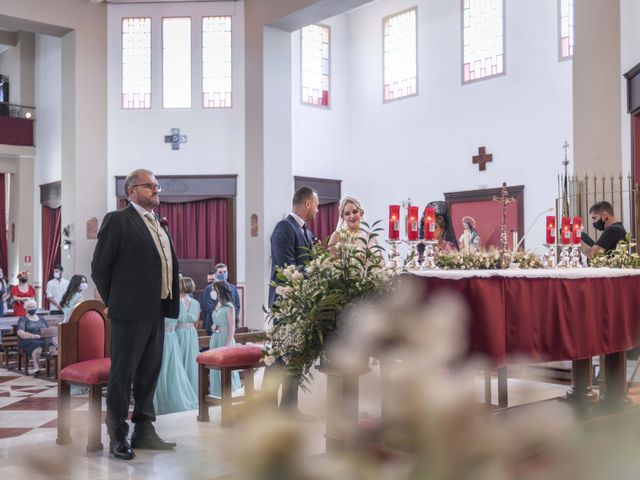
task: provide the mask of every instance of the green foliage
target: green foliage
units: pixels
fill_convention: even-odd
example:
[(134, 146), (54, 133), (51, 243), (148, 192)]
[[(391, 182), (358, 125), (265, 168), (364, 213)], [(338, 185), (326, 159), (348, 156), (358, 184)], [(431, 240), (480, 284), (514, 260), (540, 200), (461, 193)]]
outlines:
[(527, 269), (534, 268), (543, 268), (543, 264), (540, 258), (534, 253), (530, 251), (519, 251), (515, 253), (509, 251), (505, 252), (504, 259), (499, 250), (493, 248), (486, 250), (452, 251), (447, 251), (437, 252), (435, 256), (436, 265), (442, 269), (475, 270), (493, 270), (506, 268), (513, 263), (518, 264), (519, 268)]
[(304, 387), (310, 376), (310, 370), (316, 361), (323, 353), (326, 345), (338, 328), (339, 317), (345, 307), (358, 301), (380, 295), (387, 291), (390, 287), (394, 274), (385, 268), (382, 254), (384, 249), (376, 243), (380, 229), (377, 222), (370, 227), (363, 222), (364, 229), (358, 236), (345, 229), (340, 231), (338, 243), (329, 249), (319, 245), (314, 246), (310, 253), (312, 258), (302, 270), (289, 266), (277, 270), (276, 300), (268, 311), (268, 317), (272, 325), (266, 333), (271, 343), (265, 352), (265, 362), (269, 364), (279, 357), (283, 359), (291, 375)]
[(589, 265), (593, 267), (626, 268), (640, 268), (640, 257), (637, 252), (633, 252), (636, 246), (636, 244), (632, 242), (630, 234), (627, 234), (625, 241), (622, 241), (617, 244), (616, 248), (606, 254), (602, 253), (596, 255), (589, 260)]

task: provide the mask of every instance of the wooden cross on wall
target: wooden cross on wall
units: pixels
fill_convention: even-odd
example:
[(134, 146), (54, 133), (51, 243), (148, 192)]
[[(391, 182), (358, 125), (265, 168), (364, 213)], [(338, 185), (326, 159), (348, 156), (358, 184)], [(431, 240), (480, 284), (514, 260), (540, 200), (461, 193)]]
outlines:
[(483, 171), (486, 170), (486, 163), (492, 162), (492, 154), (486, 154), (486, 147), (479, 147), (478, 155), (473, 156), (472, 163), (479, 165), (479, 171)]

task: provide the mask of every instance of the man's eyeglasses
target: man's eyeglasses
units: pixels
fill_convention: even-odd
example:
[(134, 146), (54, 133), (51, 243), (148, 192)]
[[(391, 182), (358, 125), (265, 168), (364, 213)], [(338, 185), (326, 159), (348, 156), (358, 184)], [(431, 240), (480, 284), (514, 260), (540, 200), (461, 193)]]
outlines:
[(132, 187), (145, 187), (147, 190), (160, 192), (162, 191), (162, 187), (160, 185), (151, 183), (143, 183), (145, 184), (140, 184), (132, 185)]

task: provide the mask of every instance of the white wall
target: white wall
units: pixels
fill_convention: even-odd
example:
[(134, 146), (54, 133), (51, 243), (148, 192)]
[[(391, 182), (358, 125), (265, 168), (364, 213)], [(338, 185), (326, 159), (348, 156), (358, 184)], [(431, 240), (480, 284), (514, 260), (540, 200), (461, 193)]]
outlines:
[[(136, 168), (148, 168), (158, 175), (189, 175), (238, 174), (236, 233), (237, 237), (238, 266), (237, 279), (244, 282), (245, 221), (244, 164), (244, 31), (243, 2), (201, 2), (196, 3), (108, 5), (108, 116), (108, 170), (109, 209), (116, 208), (115, 187), (115, 176), (125, 175)], [(201, 17), (211, 15), (232, 15), (232, 43), (233, 107), (225, 109), (203, 109), (201, 97)], [(121, 81), (121, 18), (131, 16), (143, 16), (152, 18), (152, 108), (144, 110), (120, 109)], [(190, 16), (192, 20), (192, 107), (188, 109), (162, 109), (162, 61), (161, 26), (162, 16)], [(173, 151), (170, 144), (164, 144), (164, 136), (170, 134), (171, 128), (180, 128), (182, 134), (187, 135), (187, 143), (180, 146), (180, 150)]]
[[(293, 163), (294, 175), (345, 180), (346, 166), (349, 160), (349, 130), (350, 96), (348, 19), (347, 15), (341, 15), (321, 22), (330, 27), (330, 94), (329, 108), (308, 105), (301, 102), (300, 74), (301, 62), (301, 37), (299, 29), (291, 35), (292, 57), (292, 70), (293, 86), (292, 90), (293, 148)], [(347, 188), (343, 182), (342, 189)]]
[(36, 35), (35, 88), (35, 103), (37, 119), (35, 123), (36, 163), (35, 168), (36, 184), (41, 185), (61, 180), (61, 134), (62, 130), (61, 119), (61, 38), (45, 35)]
[[(506, 75), (466, 85), (461, 85), (461, 2), (446, 0), (415, 1), (397, 0), (380, 0), (333, 20), (332, 37), (339, 40), (347, 29), (346, 62), (332, 62), (333, 79), (346, 78), (348, 103), (343, 114), (348, 118), (348, 127), (340, 132), (338, 128), (318, 132), (319, 117), (329, 116), (338, 106), (334, 100), (331, 113), (319, 111), (301, 115), (302, 107), (297, 107), (294, 165), (295, 174), (333, 178), (337, 174), (334, 164), (317, 160), (332, 158), (344, 142), (343, 131), (347, 132), (348, 154), (340, 166), (344, 194), (354, 195), (363, 201), (369, 221), (386, 218), (388, 205), (411, 197), (420, 207), (432, 200), (442, 199), (445, 192), (499, 187), (503, 181), (510, 185), (525, 185), (525, 227), (544, 209), (553, 206), (556, 195), (556, 174), (560, 171), (565, 139), (572, 145), (572, 61), (558, 62), (557, 0), (543, 0), (535, 2), (506, 1)], [(383, 104), (382, 99), (382, 18), (418, 4), (418, 96)], [(483, 173), (471, 162), (479, 146), (485, 146), (494, 159)], [(528, 238), (527, 247), (532, 248), (544, 242), (544, 226), (539, 222)], [(299, 153), (312, 134), (323, 138), (305, 155)], [(333, 59), (340, 58), (339, 45), (332, 45)], [(293, 87), (294, 99), (298, 94), (298, 79)]]
[[(621, 75), (628, 71), (640, 62), (640, 32), (637, 28), (637, 24), (640, 19), (640, 3), (636, 0), (620, 0), (620, 23)], [(625, 174), (631, 171), (631, 130), (630, 117), (627, 111), (627, 90), (626, 79), (621, 76), (621, 137), (622, 159), (622, 170)]]
[(11, 46), (0, 55), (0, 74), (9, 77), (10, 90), (9, 93), (9, 101), (13, 104), (20, 104), (20, 49), (19, 44), (15, 46)]

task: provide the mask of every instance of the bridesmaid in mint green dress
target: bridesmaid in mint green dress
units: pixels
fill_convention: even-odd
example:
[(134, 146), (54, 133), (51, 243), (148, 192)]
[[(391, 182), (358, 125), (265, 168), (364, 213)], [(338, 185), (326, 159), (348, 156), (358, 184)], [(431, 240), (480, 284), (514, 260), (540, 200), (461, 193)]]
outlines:
[[(225, 346), (230, 346), (235, 345), (234, 335), (235, 333), (235, 308), (233, 304), (230, 290), (226, 281), (217, 281), (212, 285), (216, 291), (218, 300), (212, 315), (213, 323), (212, 327), (213, 331), (210, 342), (210, 348), (213, 349)], [(213, 397), (221, 397), (221, 376), (219, 371), (210, 370), (210, 392)], [(239, 372), (234, 370), (231, 375), (232, 387), (232, 392), (241, 388)]]
[(195, 290), (195, 284), (192, 278), (183, 276), (180, 280), (180, 312), (177, 321), (176, 334), (181, 351), (181, 358), (185, 371), (194, 391), (198, 392), (198, 370), (196, 358), (199, 353), (199, 346), (197, 330), (194, 323), (198, 321), (200, 314), (200, 303), (189, 295)]
[(190, 383), (183, 366), (180, 348), (176, 334), (177, 319), (165, 318), (165, 329), (163, 354), (161, 370), (153, 400), (155, 413), (159, 415), (195, 409), (199, 406), (196, 393)]

